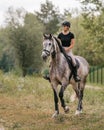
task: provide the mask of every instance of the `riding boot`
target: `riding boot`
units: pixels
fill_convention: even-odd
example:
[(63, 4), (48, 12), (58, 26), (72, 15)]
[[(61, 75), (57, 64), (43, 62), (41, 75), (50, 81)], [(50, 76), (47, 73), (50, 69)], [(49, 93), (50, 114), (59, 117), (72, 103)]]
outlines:
[(74, 80), (77, 82), (81, 81), (80, 77), (77, 75), (77, 66), (74, 66), (73, 74), (74, 76)]
[(42, 77), (50, 82), (50, 77), (48, 74), (44, 76)]

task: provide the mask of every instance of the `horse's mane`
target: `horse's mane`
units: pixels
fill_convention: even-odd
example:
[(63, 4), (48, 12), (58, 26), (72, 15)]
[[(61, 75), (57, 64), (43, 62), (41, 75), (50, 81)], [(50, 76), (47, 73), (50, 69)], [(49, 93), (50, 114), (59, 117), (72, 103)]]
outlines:
[[(73, 64), (72, 66), (72, 61), (71, 57), (67, 55), (63, 47), (62, 46), (61, 42), (58, 38), (54, 37), (54, 39), (55, 39), (57, 43), (61, 53), (63, 53), (63, 54), (65, 57), (68, 63), (69, 68), (73, 71), (73, 66), (72, 68)], [(72, 75), (72, 71), (71, 74), (69, 78), (70, 79)]]
[(60, 50), (64, 55), (65, 53), (65, 51), (63, 47), (62, 46), (61, 41), (59, 41), (59, 39), (55, 37), (54, 38), (56, 41)]

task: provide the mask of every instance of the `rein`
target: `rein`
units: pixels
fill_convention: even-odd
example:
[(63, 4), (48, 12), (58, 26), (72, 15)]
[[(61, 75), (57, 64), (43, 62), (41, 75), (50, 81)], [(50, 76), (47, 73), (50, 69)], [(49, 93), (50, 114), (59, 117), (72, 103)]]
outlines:
[(61, 53), (63, 53), (63, 54), (65, 57), (67, 61), (69, 67), (71, 71), (71, 73), (69, 77), (69, 81), (70, 80), (73, 74), (73, 70), (74, 72), (73, 68), (72, 61), (71, 57), (67, 55), (64, 49), (60, 44), (59, 40), (55, 37), (53, 38), (55, 39), (57, 43)]

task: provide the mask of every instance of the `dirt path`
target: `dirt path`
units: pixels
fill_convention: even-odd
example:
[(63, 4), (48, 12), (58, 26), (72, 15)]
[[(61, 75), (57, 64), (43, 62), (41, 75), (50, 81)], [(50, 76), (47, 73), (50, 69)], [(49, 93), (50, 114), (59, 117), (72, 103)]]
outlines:
[(97, 86), (87, 85), (86, 84), (86, 88), (91, 89), (97, 90), (101, 90), (102, 88)]

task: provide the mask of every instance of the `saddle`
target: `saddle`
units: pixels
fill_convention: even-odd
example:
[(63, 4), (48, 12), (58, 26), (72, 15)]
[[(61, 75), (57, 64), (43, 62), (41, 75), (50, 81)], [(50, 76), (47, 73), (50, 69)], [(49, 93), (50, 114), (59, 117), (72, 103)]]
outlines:
[[(69, 61), (68, 64), (70, 62), (72, 67), (73, 67), (72, 60), (72, 59), (68, 54), (66, 58), (68, 57)], [(80, 66), (80, 65), (79, 61), (75, 58), (77, 70)]]
[[(75, 75), (75, 69), (74, 71), (75, 67), (73, 66), (72, 59), (72, 58), (66, 54), (64, 55), (68, 63), (68, 65), (71, 70), (71, 75), (70, 73), (69, 80), (70, 80), (73, 75), (74, 73)], [(76, 68), (77, 70), (80, 66), (80, 64), (78, 60), (76, 59), (75, 58), (76, 64)]]

